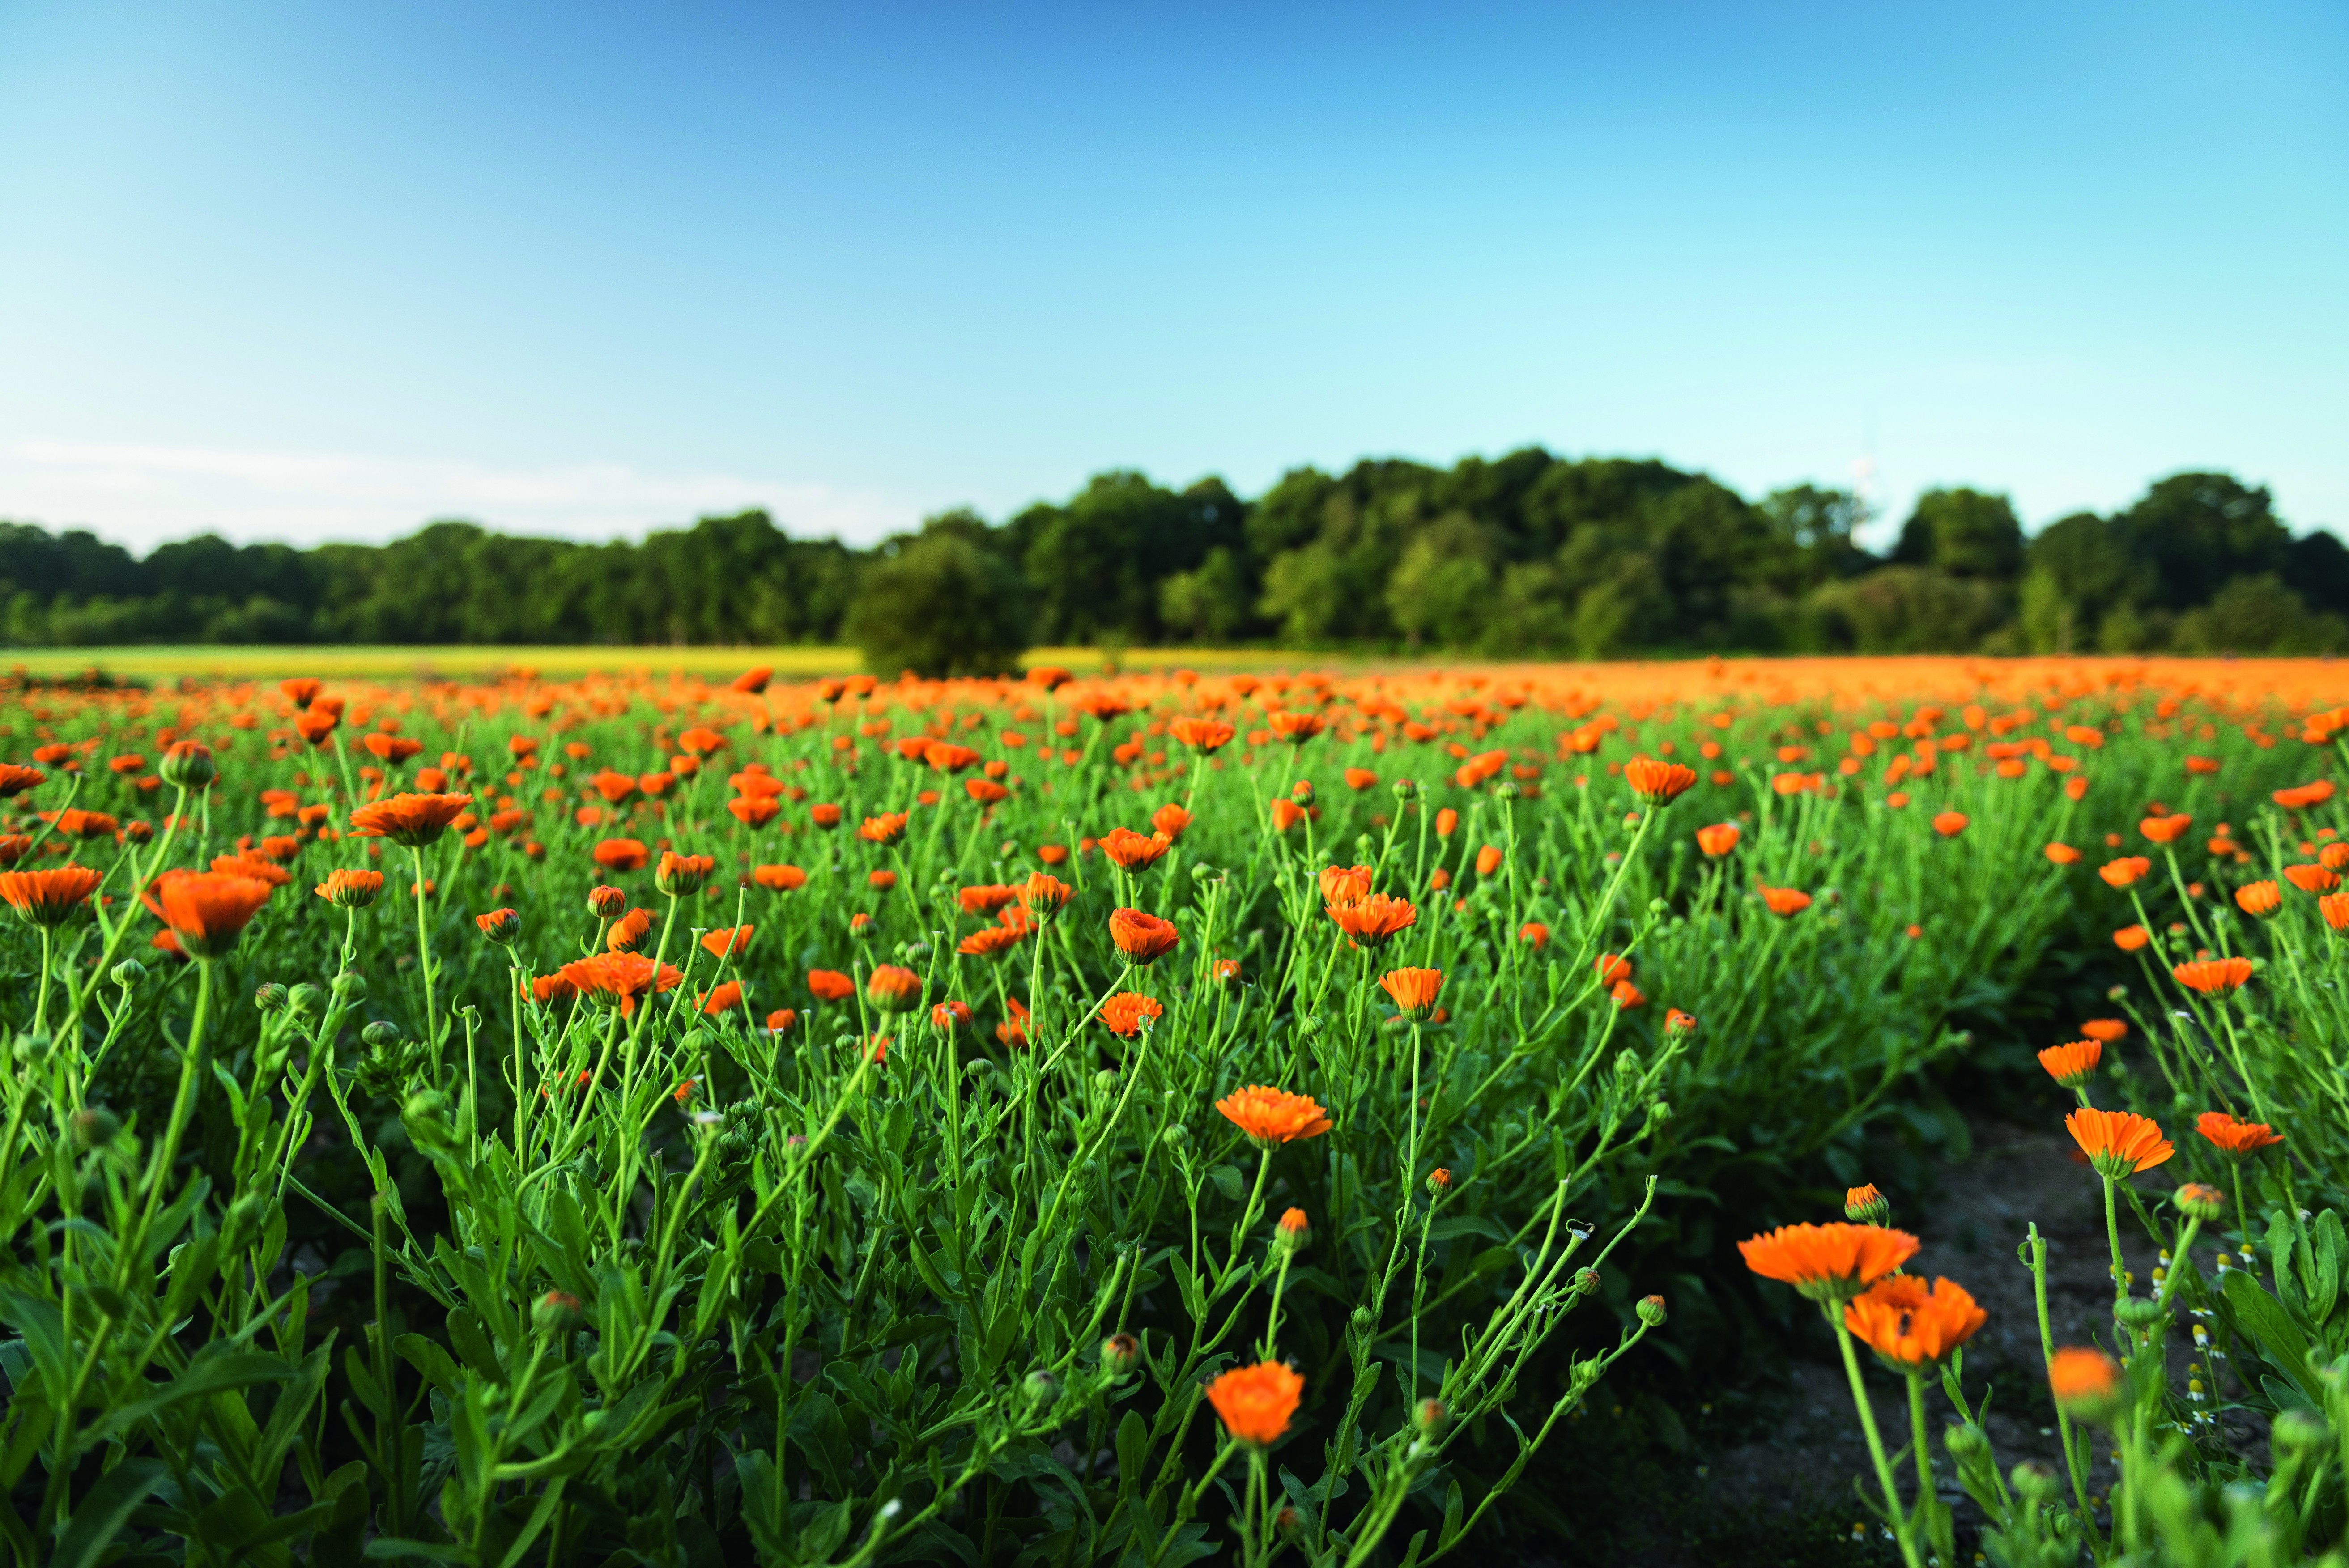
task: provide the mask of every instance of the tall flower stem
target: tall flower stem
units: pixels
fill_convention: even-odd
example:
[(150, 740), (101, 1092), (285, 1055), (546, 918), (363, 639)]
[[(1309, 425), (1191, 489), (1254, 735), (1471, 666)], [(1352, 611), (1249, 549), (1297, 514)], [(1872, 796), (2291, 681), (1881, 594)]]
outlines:
[(440, 1063), (440, 1038), (437, 1022), (433, 975), (427, 915), (427, 890), (422, 847), (411, 844), (411, 859), (415, 875), (415, 900), (419, 972), (422, 977), (425, 1006), (425, 1040), (432, 1057), (433, 1079), (438, 1082)]
[(1901, 1507), (1893, 1469), (1886, 1452), (1866, 1390), (1851, 1335), (1833, 1304), (1822, 1307), (1836, 1333), (1857, 1414), (1884, 1497), (1889, 1518), (1908, 1568), (1923, 1568), (1907, 1517)]
[(2119, 1240), (2116, 1203), (2116, 1183), (2109, 1176), (2103, 1180), (2105, 1212), (2112, 1264), (2116, 1304), (2124, 1303), (2127, 1300), (2127, 1283)]
[(192, 1113), (199, 1077), (202, 1069), (203, 1036), (209, 1010), (215, 960), (200, 958), (198, 990), (188, 1037), (182, 1052), (181, 1071), (164, 1139), (148, 1179), (148, 1190), (139, 1233), (141, 1244), (176, 1160), (188, 1120)]

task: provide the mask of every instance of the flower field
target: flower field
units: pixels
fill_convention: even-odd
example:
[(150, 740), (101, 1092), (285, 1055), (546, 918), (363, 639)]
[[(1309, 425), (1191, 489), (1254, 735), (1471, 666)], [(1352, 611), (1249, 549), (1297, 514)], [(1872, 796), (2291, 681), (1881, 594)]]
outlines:
[[(2349, 851), (2334, 783), (2349, 724), (2329, 665), (1944, 660), (1247, 674), (1215, 670), (950, 682), (512, 673), (474, 682), (210, 681), (149, 689), (0, 682), (0, 1000), (13, 1055), (0, 1147), (1, 1536), (19, 1564), (417, 1562), (478, 1564), (1422, 1563), (1537, 1539), (1608, 1482), (1556, 1462), (1560, 1428), (1643, 1367), (1706, 1377), (1723, 1336), (1787, 1320), (1848, 1374), (1880, 1551), (1900, 1562), (2284, 1563), (2336, 1552), (2349, 1531), (2349, 1008), (2338, 984)], [(2044, 1407), (2064, 1462), (2001, 1466), (1963, 1358), (1984, 1310), (1938, 1273), (1929, 1176), (1915, 1176), (1953, 1076), (2030, 1060), (2107, 1220), (2113, 1311), (2091, 1344), (2054, 1342), (2037, 1228), (1992, 1239), (2039, 1271)], [(1899, 1387), (1908, 1422), (1879, 1421), (1866, 1387)]]

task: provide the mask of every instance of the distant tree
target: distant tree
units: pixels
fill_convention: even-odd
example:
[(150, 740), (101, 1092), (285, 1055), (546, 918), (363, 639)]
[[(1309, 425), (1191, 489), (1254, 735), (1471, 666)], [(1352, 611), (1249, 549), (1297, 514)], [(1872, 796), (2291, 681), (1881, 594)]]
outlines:
[(2209, 602), (2221, 586), (2236, 577), (2284, 571), (2291, 544), (2289, 531), (2274, 517), (2269, 493), (2223, 474), (2191, 472), (2170, 476), (2153, 484), (2145, 496), (2112, 521), (2131, 556), (2151, 568), (2152, 603), (2172, 610), (2183, 610)]
[(1949, 577), (2012, 582), (2022, 571), (2024, 547), (2021, 526), (2007, 498), (1962, 488), (1928, 490), (1919, 498), (1892, 555), (1894, 563), (1930, 568)]
[(2004, 619), (2004, 606), (1996, 587), (1982, 580), (1956, 577), (1928, 567), (1895, 564), (1861, 576), (1824, 585), (1811, 595), (1811, 607), (1839, 628), (1839, 641), (1854, 651), (1870, 654), (1972, 651)]
[(919, 535), (893, 537), (865, 568), (844, 628), (874, 674), (893, 676), (907, 668), (927, 676), (996, 675), (1011, 671), (1029, 643), (1026, 587), (998, 535), (972, 513), (960, 510), (928, 519)]

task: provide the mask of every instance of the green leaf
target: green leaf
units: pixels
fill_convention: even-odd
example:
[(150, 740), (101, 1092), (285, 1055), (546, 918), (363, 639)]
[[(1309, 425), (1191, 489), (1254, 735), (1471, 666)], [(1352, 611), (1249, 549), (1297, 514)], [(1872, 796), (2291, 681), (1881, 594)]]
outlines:
[(1206, 1174), (1225, 1198), (1237, 1203), (1244, 1199), (1247, 1190), (1243, 1173), (1235, 1166), (1224, 1164), (1210, 1168)]
[(1123, 1415), (1116, 1432), (1115, 1446), (1122, 1491), (1136, 1488), (1143, 1484), (1150, 1441), (1150, 1429), (1138, 1411), (1130, 1408)]
[(92, 1568), (145, 1498), (168, 1477), (169, 1470), (160, 1460), (142, 1458), (128, 1460), (100, 1478), (77, 1508), (51, 1561), (51, 1568)]
[(436, 1543), (407, 1539), (379, 1537), (367, 1543), (365, 1554), (367, 1558), (382, 1560), (418, 1557), (435, 1562), (471, 1565), (477, 1561), (470, 1549), (456, 1543)]
[(2279, 1303), (2259, 1287), (2245, 1270), (2232, 1270), (2227, 1277), (2222, 1295), (2236, 1317), (2253, 1336), (2271, 1361), (2312, 1399), (2321, 1398), (2321, 1394), (2305, 1383), (2309, 1348), (2307, 1338)]
[(825, 1510), (799, 1534), (798, 1555), (802, 1562), (822, 1562), (827, 1560), (847, 1537), (853, 1522), (851, 1501), (843, 1499)]
[(420, 1335), (406, 1334), (395, 1337), (393, 1348), (430, 1383), (445, 1391), (455, 1392), (463, 1376), (454, 1358), (440, 1345)]
[(297, 1370), (279, 1356), (254, 1352), (206, 1356), (200, 1354), (184, 1372), (146, 1398), (113, 1411), (101, 1425), (101, 1430), (116, 1434), (183, 1400), (262, 1382), (291, 1381)]

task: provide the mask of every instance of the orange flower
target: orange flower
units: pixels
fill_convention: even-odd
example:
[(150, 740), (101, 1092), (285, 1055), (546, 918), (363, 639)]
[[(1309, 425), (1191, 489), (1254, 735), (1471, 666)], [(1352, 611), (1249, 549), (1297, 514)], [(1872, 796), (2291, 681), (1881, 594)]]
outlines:
[(868, 977), (865, 986), (866, 995), (882, 1012), (899, 1013), (910, 1011), (920, 1004), (924, 983), (916, 973), (899, 965), (885, 965), (876, 967)]
[(835, 830), (843, 820), (842, 808), (834, 804), (819, 804), (810, 808), (810, 814), (812, 824), (820, 830)]
[(682, 982), (682, 974), (676, 966), (664, 964), (656, 966), (652, 959), (633, 952), (612, 952), (564, 964), (558, 973), (574, 985), (581, 997), (606, 1005), (616, 1005), (623, 1016), (632, 1016), (638, 996), (669, 991)]
[(249, 877), (274, 887), (290, 884), (294, 879), (291, 874), (275, 864), (251, 852), (213, 857), (210, 869), (213, 872)]
[(2091, 1078), (2101, 1061), (2102, 1043), (2095, 1038), (2041, 1049), (2037, 1054), (2037, 1059), (2044, 1069), (2063, 1087), (2075, 1088)]
[(737, 981), (726, 981), (714, 987), (702, 999), (699, 1009), (704, 1015), (714, 1016), (722, 1014), (740, 1006), (742, 1001), (742, 985)]
[(1424, 1020), (1433, 1013), (1443, 980), (1443, 971), (1431, 968), (1398, 968), (1381, 976), (1379, 984), (1392, 997), (1403, 1016), (1416, 1020)]
[(1300, 1400), (1303, 1377), (1280, 1362), (1266, 1361), (1251, 1367), (1233, 1368), (1218, 1376), (1207, 1386), (1206, 1396), (1232, 1438), (1259, 1447), (1270, 1445), (1285, 1433)]
[(2249, 959), (2240, 956), (2191, 961), (2173, 965), (2172, 975), (2178, 983), (2204, 995), (2227, 995), (2238, 990), (2252, 976), (2252, 965)]
[(1966, 814), (1953, 810), (1944, 810), (1931, 818), (1931, 826), (1938, 834), (1945, 838), (1952, 838), (1961, 833), (1968, 825), (1969, 820)]
[(2208, 1111), (2197, 1118), (2196, 1131), (2229, 1156), (2239, 1158), (2284, 1140), (2269, 1124), (2243, 1122), (2223, 1111)]
[(572, 980), (559, 973), (537, 977), (529, 982), (528, 995), (543, 1006), (574, 998), (579, 994)]
[(1640, 758), (1624, 764), (1622, 776), (1629, 788), (1642, 800), (1658, 805), (1665, 804), (1696, 784), (1698, 777), (1694, 770), (1683, 765)]
[(1038, 921), (1047, 920), (1065, 907), (1076, 890), (1049, 873), (1039, 872), (1030, 874), (1027, 880), (1017, 887), (1018, 903), (1030, 916)]
[(875, 890), (885, 892), (892, 890), (897, 885), (898, 878), (895, 871), (885, 868), (873, 870), (867, 873), (867, 883)]
[(1029, 1009), (1016, 997), (1007, 997), (1007, 1020), (998, 1025), (994, 1032), (998, 1040), (1008, 1047), (1024, 1048), (1030, 1044), (1026, 1027), (1030, 1018)]
[(2283, 876), (2297, 889), (2306, 893), (2320, 894), (2330, 892), (2339, 886), (2341, 880), (2338, 874), (2323, 864), (2297, 864), (2284, 868)]
[(2106, 1044), (2113, 1044), (2126, 1038), (2128, 1032), (2127, 1024), (2121, 1020), (2108, 1018), (2088, 1019), (2081, 1025), (2081, 1032), (2085, 1037)]
[(854, 995), (855, 989), (854, 982), (847, 975), (838, 972), (811, 968), (807, 975), (807, 985), (812, 995), (820, 1002), (838, 1002)]
[(1489, 877), (1501, 866), (1504, 858), (1502, 851), (1496, 846), (1485, 845), (1479, 850), (1475, 864), (1479, 877)]
[(1782, 916), (1791, 916), (1808, 908), (1813, 901), (1810, 894), (1800, 890), (1775, 888), (1764, 885), (1759, 890), (1764, 902), (1773, 913)]
[(2099, 868), (2099, 876), (2115, 889), (2123, 889), (2132, 885), (2148, 873), (2151, 868), (2150, 861), (2143, 856), (2119, 858)]
[(166, 872), (152, 885), (150, 903), (187, 953), (198, 958), (219, 958), (233, 950), (243, 929), (271, 896), (272, 885), (256, 878), (233, 872)]
[(111, 815), (78, 809), (68, 809), (57, 811), (39, 813), (41, 820), (53, 823), (59, 836), (83, 841), (110, 837), (119, 830), (119, 820)]
[(386, 837), (404, 846), (419, 847), (435, 842), (474, 798), (470, 794), (430, 793), (421, 794), (403, 793), (359, 807), (350, 817), (356, 837)]
[(1009, 798), (1010, 791), (1004, 786), (988, 778), (972, 778), (963, 780), (967, 795), (975, 802), (984, 807), (989, 807)]
[(1854, 1223), (1881, 1225), (1889, 1219), (1890, 1209), (1889, 1202), (1872, 1182), (1847, 1188), (1844, 1206), (1847, 1220)]
[(981, 759), (978, 751), (950, 742), (934, 739), (928, 742), (920, 757), (933, 770), (949, 775), (958, 774), (978, 764)]
[(1172, 841), (1179, 841), (1184, 831), (1191, 826), (1194, 820), (1192, 813), (1180, 805), (1170, 803), (1161, 806), (1152, 816), (1151, 824), (1156, 833), (1163, 834)]
[(1279, 710), (1268, 716), (1267, 723), (1277, 737), (1299, 747), (1324, 731), (1325, 722), (1319, 715)]
[(797, 1024), (799, 1016), (795, 1009), (781, 1008), (771, 1012), (766, 1020), (766, 1028), (771, 1033), (779, 1035), (789, 1031)]
[(2059, 841), (2051, 841), (2045, 847), (2044, 852), (2046, 859), (2056, 865), (2064, 866), (2075, 864), (2083, 857), (2077, 849)]
[(1325, 905), (1328, 914), (1346, 935), (1359, 944), (1374, 949), (1382, 946), (1395, 935), (1417, 923), (1418, 909), (1410, 902), (1382, 894), (1371, 894), (1350, 903)]
[(1173, 950), (1179, 941), (1179, 933), (1173, 923), (1138, 910), (1120, 908), (1113, 910), (1109, 921), (1110, 936), (1117, 950), (1132, 964), (1148, 965)]
[(969, 1026), (973, 1020), (973, 1013), (968, 1004), (956, 1000), (947, 1000), (936, 1005), (931, 1011), (931, 1021), (934, 1026), (944, 1031), (952, 1032)]
[(858, 830), (860, 836), (869, 841), (885, 847), (895, 844), (903, 837), (908, 823), (906, 813), (885, 813), (864, 818)]
[(0, 763), (0, 799), (11, 798), (38, 786), (47, 780), (47, 774), (38, 769), (15, 764)]
[(2117, 930), (2112, 934), (2116, 945), (2125, 952), (2135, 952), (2145, 947), (2151, 940), (2149, 933), (2143, 926), (2133, 924)]
[(423, 748), (421, 742), (413, 738), (381, 733), (373, 733), (365, 737), (361, 743), (364, 748), (389, 767), (398, 767), (419, 754)]
[(1527, 922), (1519, 928), (1517, 934), (1519, 940), (1537, 952), (1545, 947), (1550, 938), (1550, 931), (1547, 925), (1537, 922)]
[(1308, 817), (1305, 810), (1286, 798), (1278, 798), (1269, 802), (1268, 812), (1271, 823), (1276, 832), (1286, 833)]
[(1709, 858), (1720, 859), (1733, 851), (1742, 838), (1741, 829), (1735, 824), (1723, 823), (1700, 828), (1695, 836), (1702, 852)]
[(1629, 980), (1616, 982), (1609, 989), (1609, 995), (1619, 1009), (1628, 1011), (1645, 1004), (1646, 996)]
[(1844, 1300), (1857, 1295), (1878, 1279), (1899, 1269), (1920, 1246), (1920, 1239), (1907, 1233), (1879, 1226), (1841, 1223), (1788, 1225), (1737, 1243), (1751, 1271), (1794, 1286), (1809, 1300)]
[(682, 854), (664, 850), (655, 870), (655, 885), (662, 893), (672, 896), (688, 896), (699, 892), (715, 868), (714, 856)]
[(740, 694), (755, 696), (763, 693), (772, 677), (773, 672), (770, 666), (757, 666), (737, 676), (730, 685), (730, 689)]
[(76, 864), (47, 870), (0, 872), (0, 901), (5, 901), (26, 923), (41, 927), (54, 927), (66, 922), (89, 897), (103, 879), (98, 872)]
[(1460, 817), (1456, 810), (1447, 807), (1439, 810), (1436, 814), (1434, 825), (1438, 838), (1448, 838), (1455, 830)]
[(1018, 889), (1001, 884), (979, 884), (959, 889), (957, 895), (959, 906), (967, 913), (978, 916), (989, 916), (1018, 901)]
[(2069, 1346), (2057, 1350), (2049, 1361), (2050, 1389), (2055, 1402), (2075, 1419), (2100, 1420), (2112, 1414), (2120, 1398), (2120, 1368), (2104, 1351)]
[(1164, 1015), (1164, 1006), (1153, 997), (1132, 992), (1121, 992), (1108, 997), (1102, 1004), (1100, 1016), (1104, 1026), (1116, 1035), (1131, 1037)]
[(1632, 961), (1623, 956), (1602, 953), (1593, 961), (1593, 968), (1602, 985), (1610, 985), (1631, 979), (1635, 972)]
[(1245, 1086), (1216, 1102), (1215, 1109), (1241, 1130), (1249, 1140), (1261, 1147), (1315, 1138), (1330, 1130), (1332, 1125), (1321, 1107), (1311, 1098), (1265, 1086)]
[(1117, 865), (1129, 871), (1146, 869), (1164, 855), (1172, 847), (1173, 840), (1162, 832), (1146, 837), (1131, 830), (1121, 827), (1112, 830), (1099, 840), (1099, 846), (1106, 856)]
[(2308, 784), (2273, 791), (2271, 798), (2278, 806), (2289, 810), (2302, 810), (2331, 799), (2335, 788), (2330, 779), (2320, 779)]
[(296, 729), (305, 742), (314, 747), (322, 747), (340, 723), (340, 713), (331, 709), (313, 707), (296, 717), (295, 723)]
[(1369, 789), (1378, 783), (1378, 776), (1371, 769), (1356, 767), (1350, 767), (1343, 770), (1343, 779), (1349, 788), (1358, 792)]
[(678, 738), (678, 743), (683, 751), (696, 757), (707, 757), (723, 747), (726, 743), (722, 735), (708, 727), (698, 727), (684, 731)]
[(1878, 1353), (1887, 1365), (1904, 1373), (1938, 1367), (1982, 1326), (1988, 1316), (1965, 1290), (1945, 1278), (1937, 1278), (1930, 1288), (1918, 1277), (1897, 1274), (1878, 1281), (1847, 1305), (1845, 1315), (1846, 1327)]
[(991, 959), (999, 957), (1015, 946), (1027, 934), (1025, 927), (991, 926), (978, 930), (958, 942), (957, 951), (963, 955)]
[(593, 858), (597, 865), (608, 871), (624, 873), (642, 869), (649, 861), (650, 852), (645, 844), (636, 839), (616, 838), (601, 841), (593, 851)]
[(701, 937), (700, 945), (715, 957), (721, 959), (739, 954), (748, 946), (756, 929), (751, 923), (734, 928), (712, 930)]
[(792, 863), (761, 865), (754, 868), (751, 874), (753, 881), (761, 887), (779, 892), (794, 891), (804, 885), (807, 879), (805, 871)]
[(2148, 817), (2139, 821), (2139, 831), (2148, 841), (2158, 844), (2171, 845), (2185, 836), (2192, 822), (2191, 815), (2176, 813), (2167, 816)]
[(1366, 865), (1345, 866), (1332, 865), (1322, 869), (1318, 874), (1319, 888), (1326, 904), (1350, 903), (1370, 893), (1373, 878), (1373, 869)]
[(2152, 1119), (2128, 1112), (2106, 1111), (2084, 1106), (2069, 1114), (2064, 1124), (2092, 1165), (2109, 1180), (2120, 1180), (2168, 1161), (2175, 1151)]
[(772, 796), (761, 795), (738, 797), (727, 802), (727, 810), (745, 826), (755, 830), (762, 828), (781, 814), (781, 803)]
[(1180, 744), (1195, 752), (1211, 753), (1228, 744), (1237, 733), (1234, 726), (1216, 719), (1183, 717), (1171, 721), (1167, 727), (1169, 735)]
[(612, 952), (621, 952), (636, 948), (650, 932), (654, 917), (651, 910), (638, 908), (628, 911), (614, 922), (605, 934), (606, 949)]
[(2336, 892), (2319, 897), (2318, 909), (2330, 928), (2335, 931), (2349, 931), (2349, 892)]

